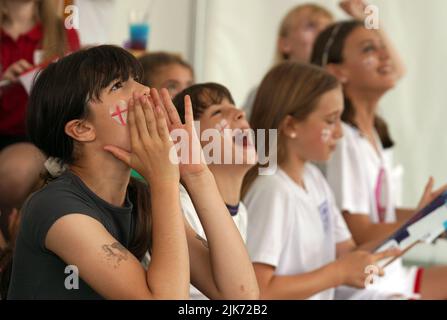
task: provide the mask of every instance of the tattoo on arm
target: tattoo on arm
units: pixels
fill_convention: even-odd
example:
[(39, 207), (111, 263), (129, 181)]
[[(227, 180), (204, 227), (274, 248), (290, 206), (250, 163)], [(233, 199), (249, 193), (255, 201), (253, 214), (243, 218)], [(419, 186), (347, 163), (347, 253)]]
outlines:
[(128, 250), (124, 247), (118, 242), (116, 242), (109, 245), (103, 245), (102, 248), (105, 253), (106, 253), (108, 260), (112, 261), (114, 265), (114, 268), (117, 268), (122, 260), (127, 260), (128, 258)]
[(200, 235), (196, 234), (196, 239), (197, 239), (202, 242), (203, 246), (208, 249), (209, 249), (208, 242), (202, 237)]

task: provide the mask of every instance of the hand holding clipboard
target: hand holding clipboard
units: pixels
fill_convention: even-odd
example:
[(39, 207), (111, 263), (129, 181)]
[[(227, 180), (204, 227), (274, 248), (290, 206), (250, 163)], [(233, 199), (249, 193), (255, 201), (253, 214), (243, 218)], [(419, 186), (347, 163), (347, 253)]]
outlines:
[[(398, 248), (403, 252), (398, 256), (401, 256), (420, 243), (431, 243), (443, 234), (447, 229), (447, 192), (445, 192), (419, 211), (406, 223), (373, 251), (380, 252), (392, 248)], [(379, 265), (383, 268), (389, 265), (397, 259), (398, 257), (386, 260), (383, 260)]]

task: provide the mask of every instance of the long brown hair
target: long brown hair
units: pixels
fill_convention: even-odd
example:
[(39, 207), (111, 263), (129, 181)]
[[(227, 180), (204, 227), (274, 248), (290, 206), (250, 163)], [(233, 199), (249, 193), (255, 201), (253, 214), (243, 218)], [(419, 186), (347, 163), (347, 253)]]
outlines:
[[(254, 104), (250, 124), (253, 130), (263, 129), (266, 130), (266, 141), (269, 141), (268, 133), (269, 129), (274, 129), (278, 130), (277, 158), (279, 165), (283, 162), (287, 156), (284, 144), (285, 140), (280, 128), (282, 122), (288, 115), (292, 116), (299, 121), (304, 121), (315, 110), (322, 95), (327, 92), (336, 88), (340, 85), (337, 79), (320, 67), (304, 64), (292, 62), (285, 62), (273, 68), (264, 78), (258, 90)], [(242, 193), (244, 196), (258, 175), (259, 164), (249, 171), (244, 180)], [(268, 143), (265, 150), (268, 157), (273, 151), (268, 149)], [(261, 142), (256, 141), (257, 145)]]
[[(363, 22), (355, 20), (350, 20), (337, 23), (332, 25), (323, 31), (318, 37), (314, 45), (311, 62), (319, 66), (324, 66), (331, 63), (335, 64), (339, 64), (344, 61), (343, 52), (347, 37), (356, 29), (364, 26)], [(374, 125), (384, 148), (390, 148), (394, 146), (394, 142), (389, 132), (388, 127), (384, 119), (377, 115), (376, 114), (374, 121)], [(355, 121), (355, 108), (346, 93), (344, 95), (344, 101), (345, 107), (342, 116), (343, 121), (357, 128)]]
[(277, 64), (288, 60), (290, 58), (282, 52), (279, 47), (279, 39), (287, 37), (290, 32), (292, 28), (294, 23), (296, 23), (297, 15), (303, 11), (308, 10), (310, 15), (317, 16), (325, 17), (332, 21), (333, 21), (333, 16), (330, 11), (319, 5), (311, 3), (299, 5), (293, 8), (286, 14), (282, 20), (279, 28), (278, 33), (275, 57), (275, 64)]
[[(43, 60), (47, 60), (64, 56), (68, 49), (68, 44), (63, 19), (57, 14), (57, 10), (54, 0), (41, 0), (35, 1), (36, 11), (36, 21), (42, 23), (43, 38), (41, 44), (43, 51)], [(6, 20), (9, 20), (5, 2), (8, 0), (0, 0), (0, 29), (3, 25)]]

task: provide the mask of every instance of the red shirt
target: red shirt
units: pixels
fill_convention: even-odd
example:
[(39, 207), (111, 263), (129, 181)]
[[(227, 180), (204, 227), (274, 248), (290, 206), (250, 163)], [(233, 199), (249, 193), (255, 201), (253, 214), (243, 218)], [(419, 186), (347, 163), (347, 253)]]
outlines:
[[(18, 83), (3, 89), (0, 95), (0, 135), (15, 136), (26, 136), (25, 121), (26, 111), (28, 100), (28, 94), (20, 83)], [(2, 72), (6, 71), (10, 65), (22, 59), (27, 60), (30, 64), (34, 64), (34, 51), (41, 49), (41, 42), (43, 38), (43, 33), (41, 24), (40, 23), (27, 33), (22, 35), (15, 41), (7, 34), (0, 29), (0, 63), (2, 68)], [(79, 50), (80, 46), (79, 38), (75, 29), (67, 29), (66, 34), (69, 51), (74, 51)]]

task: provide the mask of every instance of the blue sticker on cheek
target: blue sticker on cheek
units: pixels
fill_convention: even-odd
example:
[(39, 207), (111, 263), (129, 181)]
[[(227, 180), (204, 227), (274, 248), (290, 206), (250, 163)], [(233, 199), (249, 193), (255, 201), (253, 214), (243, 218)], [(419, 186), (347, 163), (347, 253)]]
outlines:
[(112, 119), (116, 121), (118, 123), (123, 126), (127, 126), (127, 120), (128, 108), (127, 104), (124, 100), (120, 100), (116, 102), (116, 104), (109, 108), (109, 112)]

